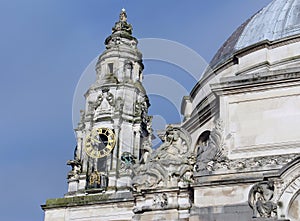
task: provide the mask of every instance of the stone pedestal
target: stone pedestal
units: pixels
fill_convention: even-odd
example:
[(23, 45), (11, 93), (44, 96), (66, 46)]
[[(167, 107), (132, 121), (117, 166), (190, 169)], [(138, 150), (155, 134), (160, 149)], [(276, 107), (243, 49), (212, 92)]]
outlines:
[(76, 192), (78, 190), (79, 180), (80, 179), (70, 179), (68, 182), (68, 190), (69, 194), (71, 192)]
[(79, 174), (79, 180), (78, 189), (80, 190), (84, 190), (86, 186), (86, 175), (85, 174), (81, 174), (80, 176)]

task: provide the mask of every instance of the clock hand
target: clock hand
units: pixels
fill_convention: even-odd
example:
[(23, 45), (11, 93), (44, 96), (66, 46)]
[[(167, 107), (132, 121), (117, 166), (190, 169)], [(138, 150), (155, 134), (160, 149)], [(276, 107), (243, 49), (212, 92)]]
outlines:
[(97, 143), (101, 143), (103, 142), (96, 139), (92, 138), (90, 139)]

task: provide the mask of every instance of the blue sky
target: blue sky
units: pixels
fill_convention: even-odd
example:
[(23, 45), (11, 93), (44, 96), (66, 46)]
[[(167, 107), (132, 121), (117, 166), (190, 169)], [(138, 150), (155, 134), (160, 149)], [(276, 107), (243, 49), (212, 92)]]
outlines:
[[(72, 158), (75, 144), (72, 121), (72, 99), (78, 80), (88, 64), (100, 53), (104, 50), (104, 39), (110, 34), (111, 28), (118, 17), (121, 8), (125, 7), (128, 14), (128, 20), (133, 26), (136, 38), (162, 38), (172, 40), (190, 47), (208, 61), (213, 57), (217, 50), (237, 27), (271, 0), (191, 0), (187, 1), (155, 0), (150, 1), (126, 0), (42, 0), (0, 0), (0, 64), (1, 70), (0, 93), (1, 104), (0, 113), (1, 118), (0, 131), (1, 136), (0, 155), (1, 180), (0, 187), (2, 199), (0, 203), (0, 220), (11, 221), (30, 221), (43, 219), (43, 212), (40, 208), (47, 198), (62, 197), (67, 190), (66, 175), (69, 169), (65, 162)], [(172, 66), (150, 61), (145, 63), (145, 74), (152, 72), (173, 72)], [(167, 112), (170, 106), (158, 104), (160, 100), (154, 96), (151, 102), (153, 107), (152, 112), (159, 111)], [(178, 81), (187, 79), (179, 76)], [(179, 117), (175, 116), (173, 120)]]

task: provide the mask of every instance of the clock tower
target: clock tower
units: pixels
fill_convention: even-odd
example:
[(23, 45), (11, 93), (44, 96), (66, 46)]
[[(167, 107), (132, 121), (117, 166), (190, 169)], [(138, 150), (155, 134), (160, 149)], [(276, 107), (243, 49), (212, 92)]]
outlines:
[(77, 147), (76, 147), (73, 160), (67, 162), (72, 168), (68, 175), (68, 192), (65, 196), (79, 196), (83, 194), (98, 193), (104, 192), (109, 193), (120, 191), (130, 191), (132, 179), (132, 168), (139, 160), (144, 151), (142, 147), (151, 142), (151, 118), (148, 114), (148, 109), (150, 105), (146, 92), (142, 84), (143, 75), (142, 74), (143, 69), (142, 56), (141, 52), (137, 48), (138, 40), (132, 36), (132, 27), (127, 21), (127, 15), (124, 9), (120, 13), (119, 20), (112, 29), (112, 34), (105, 39), (106, 50), (100, 55), (96, 65), (96, 80), (90, 87), (85, 95), (86, 102), (85, 106), (85, 110), (81, 111), (81, 118), (77, 128), (75, 130), (77, 138)]

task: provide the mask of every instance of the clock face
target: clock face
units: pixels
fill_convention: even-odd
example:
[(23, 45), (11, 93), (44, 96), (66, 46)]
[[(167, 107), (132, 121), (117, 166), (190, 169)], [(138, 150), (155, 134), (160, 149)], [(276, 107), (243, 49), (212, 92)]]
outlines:
[(93, 158), (101, 158), (110, 154), (115, 145), (115, 135), (113, 131), (111, 129), (107, 128), (95, 128), (86, 136), (85, 145), (84, 151), (85, 149), (85, 151), (88, 155), (89, 156)]

